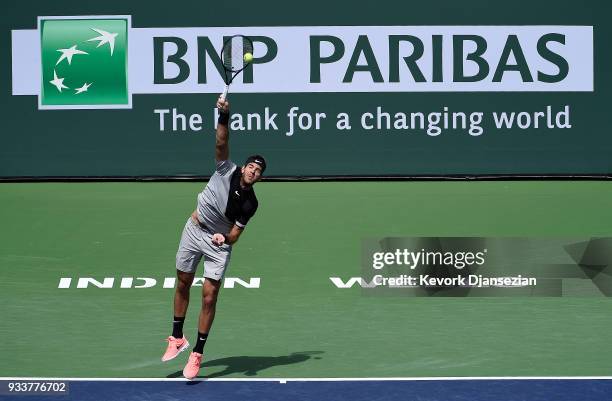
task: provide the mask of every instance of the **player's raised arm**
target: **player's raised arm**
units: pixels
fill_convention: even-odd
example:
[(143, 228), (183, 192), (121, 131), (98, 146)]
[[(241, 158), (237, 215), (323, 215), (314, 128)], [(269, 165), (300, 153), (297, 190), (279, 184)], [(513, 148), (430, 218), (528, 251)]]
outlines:
[(228, 160), (229, 156), (229, 118), (230, 114), (228, 101), (219, 97), (216, 106), (219, 112), (219, 117), (216, 132), (216, 147), (215, 156), (217, 162), (221, 161)]

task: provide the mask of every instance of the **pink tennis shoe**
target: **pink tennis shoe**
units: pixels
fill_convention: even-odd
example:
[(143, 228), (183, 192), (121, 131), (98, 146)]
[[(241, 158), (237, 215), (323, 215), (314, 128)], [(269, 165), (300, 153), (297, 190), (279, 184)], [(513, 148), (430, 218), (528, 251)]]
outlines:
[(190, 380), (196, 377), (198, 374), (203, 355), (196, 352), (192, 352), (189, 357), (188, 361), (183, 371), (184, 377)]
[(178, 339), (170, 335), (166, 340), (168, 343), (167, 349), (161, 359), (163, 362), (171, 360), (175, 358), (178, 354), (186, 349), (189, 345), (187, 338), (183, 336), (182, 338)]

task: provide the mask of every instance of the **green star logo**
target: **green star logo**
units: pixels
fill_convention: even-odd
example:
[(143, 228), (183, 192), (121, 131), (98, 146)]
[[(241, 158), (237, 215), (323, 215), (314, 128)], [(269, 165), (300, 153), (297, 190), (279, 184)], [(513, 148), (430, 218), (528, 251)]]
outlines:
[(50, 109), (65, 108), (69, 109), (88, 108), (131, 108), (131, 99), (128, 89), (128, 39), (129, 19), (125, 17), (77, 18), (51, 18), (45, 17), (40, 20), (42, 79), (42, 85), (39, 103), (41, 109)]

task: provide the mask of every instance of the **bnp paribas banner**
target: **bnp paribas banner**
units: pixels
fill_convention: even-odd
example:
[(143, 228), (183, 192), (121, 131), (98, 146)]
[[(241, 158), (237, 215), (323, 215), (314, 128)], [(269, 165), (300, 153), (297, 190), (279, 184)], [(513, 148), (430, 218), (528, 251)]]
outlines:
[[(513, 9), (502, 15), (474, 1), (464, 3), (464, 13), (456, 13), (455, 3), (419, 6), (423, 22), (413, 13), (401, 23), (406, 6), (390, 4), (370, 14), (345, 7), (332, 21), (328, 13), (315, 18), (297, 17), (292, 10), (276, 10), (278, 21), (263, 10), (253, 10), (250, 18), (224, 18), (222, 25), (210, 15), (197, 25), (188, 9), (175, 11), (168, 21), (162, 8), (148, 7), (126, 13), (98, 12), (93, 5), (89, 13), (75, 15), (68, 1), (62, 8), (60, 0), (49, 14), (46, 7), (17, 8), (2, 24), (10, 39), (3, 79), (9, 93), (3, 100), (3, 129), (0, 134), (0, 177), (195, 177), (211, 175), (214, 157), (215, 99), (223, 89), (225, 74), (219, 50), (231, 35), (245, 35), (253, 41), (252, 61), (231, 83), (229, 97), (231, 108), (231, 157), (238, 161), (255, 152), (268, 158), (270, 176), (304, 177), (324, 176), (610, 175), (612, 171), (612, 138), (608, 132), (607, 104), (611, 101), (607, 42), (612, 32), (604, 17), (608, 7), (602, 1), (580, 8), (561, 2), (547, 2), (549, 14), (523, 13)], [(443, 15), (438, 23), (430, 23), (433, 15)], [(241, 10), (240, 3), (224, 7)]]

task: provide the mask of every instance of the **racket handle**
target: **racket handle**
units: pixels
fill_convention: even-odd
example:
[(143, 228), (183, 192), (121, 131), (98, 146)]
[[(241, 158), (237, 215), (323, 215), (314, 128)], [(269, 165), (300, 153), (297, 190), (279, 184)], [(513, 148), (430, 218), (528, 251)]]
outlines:
[(228, 93), (229, 87), (229, 86), (230, 85), (226, 84), (223, 92), (221, 96), (222, 101), (225, 101), (226, 98)]

